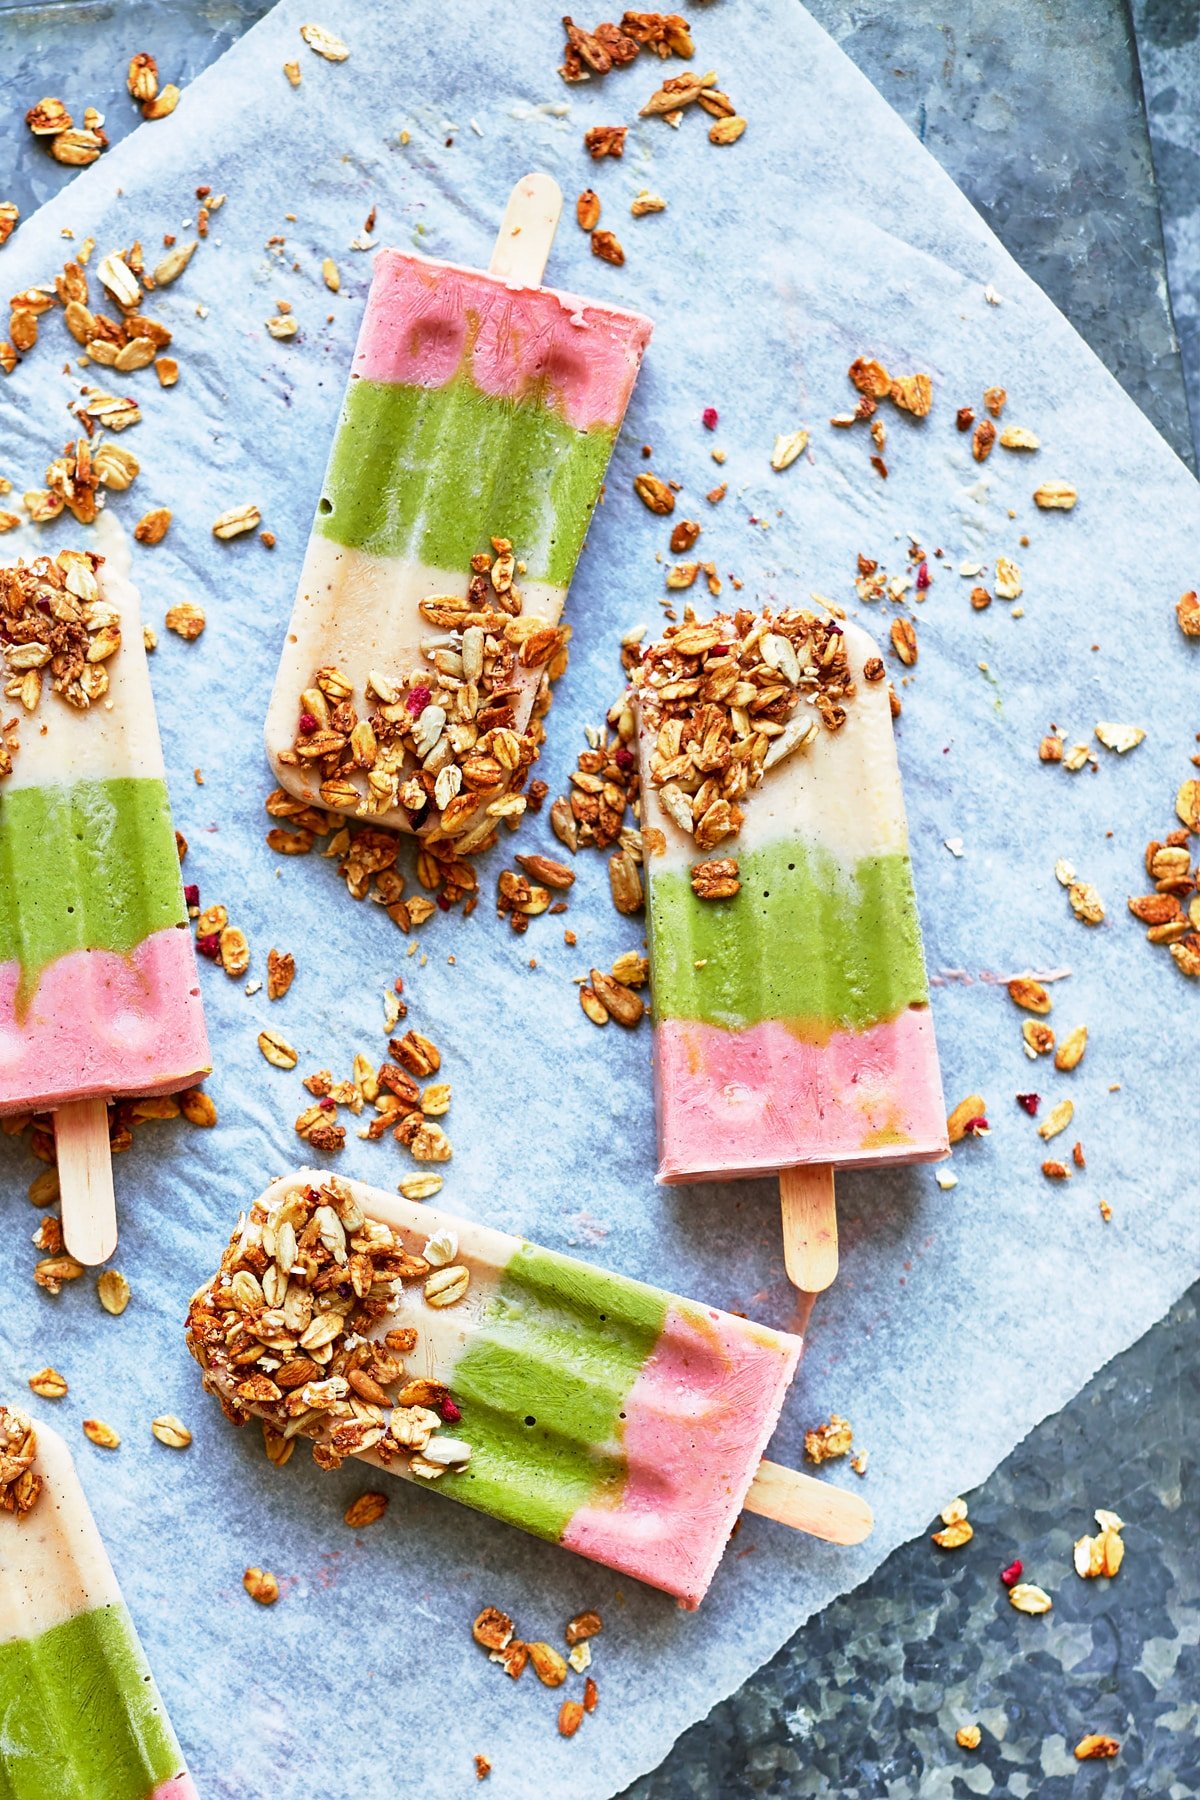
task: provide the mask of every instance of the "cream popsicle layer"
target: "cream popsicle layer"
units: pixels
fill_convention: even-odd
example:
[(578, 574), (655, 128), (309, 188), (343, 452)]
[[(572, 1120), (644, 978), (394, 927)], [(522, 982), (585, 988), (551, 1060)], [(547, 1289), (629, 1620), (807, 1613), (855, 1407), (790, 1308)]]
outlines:
[[(423, 599), (465, 596), (472, 560), (496, 539), (509, 542), (520, 563), (521, 630), (555, 628), (652, 326), (642, 317), (548, 288), (513, 286), (497, 276), (390, 250), (380, 252), (265, 728), (268, 754), (281, 785), (299, 799), (436, 837), (447, 799), (415, 806), (398, 791), (420, 763), (436, 775), (446, 764), (451, 729), (458, 757), (494, 724), (521, 736), (530, 722), (545, 663), (523, 659), (487, 716), (458, 705), (446, 731), (433, 734), (431, 717), (397, 772), (387, 754), (395, 720), (375, 720), (379, 743), (337, 771), (312, 758), (297, 725), (318, 669), (336, 669), (360, 718), (383, 697), (411, 696), (409, 726), (428, 702), (431, 642), (450, 655), (456, 688), (461, 685), (462, 634), (451, 617), (432, 623), (418, 609)], [(493, 595), (501, 626), (518, 631)]]
[(238, 1227), (218, 1275), (192, 1300), (188, 1344), (231, 1417), (257, 1415), (279, 1430), (316, 1436), (315, 1456), (327, 1465), (353, 1453), (411, 1480), (433, 1481), (456, 1500), (699, 1605), (714, 1573), (774, 1427), (801, 1350), (801, 1340), (360, 1184), (303, 1169), (274, 1183)]
[[(48, 691), (52, 664), (43, 666), (44, 690), (35, 710), (23, 716), (18, 694), (31, 646), (13, 637), (13, 614), (4, 609), (10, 571), (0, 571), (0, 650), (7, 665), (6, 695), (17, 702), (17, 746), (10, 773), (0, 779), (0, 1112), (57, 1107), (72, 1100), (177, 1091), (208, 1070), (209, 1056), (144, 646), (138, 596), (129, 580), (125, 542), (117, 532), (100, 540), (108, 554), (96, 570), (101, 614), (116, 621), (121, 646), (102, 662), (107, 688), (85, 708), (70, 706)], [(64, 597), (48, 579), (44, 607), (48, 630)], [(77, 563), (72, 581), (90, 591)]]
[[(798, 627), (790, 659), (748, 613), (720, 622), (712, 645), (691, 657), (672, 647), (714, 637), (692, 621), (649, 653), (640, 675), (640, 738), (661, 1180), (669, 1182), (769, 1173), (801, 1165), (879, 1165), (936, 1159), (946, 1153), (946, 1127), (888, 693), (881, 660), (868, 634), (849, 622)], [(706, 779), (720, 786), (732, 745), (744, 749), (763, 717), (769, 731), (760, 779), (735, 793), (736, 822), (715, 815), (706, 834), (691, 817), (692, 796)], [(665, 708), (692, 714), (672, 781), (655, 779), (667, 765), (659, 745), (664, 716), (654, 684), (661, 677), (688, 688)], [(731, 861), (736, 891), (720, 897), (721, 874), (692, 876), (698, 864)], [(815, 672), (831, 643), (841, 661), (832, 686)], [(720, 723), (731, 696), (741, 709), (727, 728)]]
[[(58, 1435), (38, 1424), (30, 1476), (41, 1487), (28, 1511), (0, 1510), (0, 1792), (6, 1800), (199, 1800), (67, 1450)], [(22, 1415), (0, 1407), (0, 1482), (7, 1487), (30, 1422)]]

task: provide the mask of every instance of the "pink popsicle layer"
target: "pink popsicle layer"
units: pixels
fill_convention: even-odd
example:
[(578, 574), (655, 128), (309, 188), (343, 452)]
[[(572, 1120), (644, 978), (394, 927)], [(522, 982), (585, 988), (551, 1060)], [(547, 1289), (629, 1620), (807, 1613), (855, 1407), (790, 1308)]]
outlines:
[(585, 1505), (574, 1514), (561, 1541), (568, 1549), (627, 1571), (653, 1585), (677, 1593), (684, 1608), (695, 1609), (708, 1588), (772, 1432), (800, 1354), (799, 1339), (784, 1347), (756, 1339), (753, 1328), (713, 1311), (686, 1313), (672, 1306), (654, 1352), (642, 1368), (624, 1404), (623, 1449), (629, 1471), (624, 1488), (613, 1506)]
[(940, 1159), (946, 1152), (946, 1124), (940, 1087), (927, 1072), (936, 1068), (931, 1013), (921, 1006), (860, 1032), (836, 1031), (825, 1042), (808, 1042), (774, 1021), (737, 1031), (693, 1021), (663, 1020), (654, 1033), (655, 1079), (668, 1104), (660, 1104), (659, 1180), (667, 1183), (778, 1172), (782, 1168), (810, 1164), (855, 1165), (896, 1164)]
[(392, 250), (382, 250), (376, 260), (375, 273), (353, 363), (353, 375), (372, 380), (438, 389), (464, 369), (482, 393), (516, 402), (533, 398), (558, 407), (569, 424), (579, 431), (619, 423), (652, 326), (648, 319), (553, 289), (513, 287), (485, 273)]
[(190, 1776), (185, 1774), (167, 1781), (154, 1789), (149, 1800), (200, 1800), (199, 1793)]
[(151, 934), (127, 957), (107, 951), (76, 951), (58, 958), (44, 971), (28, 1007), (19, 1013), (16, 998), (22, 970), (17, 962), (0, 964), (0, 1087), (7, 1110), (52, 1108), (73, 1100), (174, 1092), (208, 1070), (210, 1063), (189, 932), (171, 926)]

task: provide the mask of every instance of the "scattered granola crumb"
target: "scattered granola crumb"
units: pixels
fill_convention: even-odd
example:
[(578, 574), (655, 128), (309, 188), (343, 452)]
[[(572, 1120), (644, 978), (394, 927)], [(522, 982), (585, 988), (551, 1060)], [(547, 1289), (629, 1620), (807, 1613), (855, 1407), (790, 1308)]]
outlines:
[(304, 42), (315, 54), (331, 62), (342, 62), (351, 55), (348, 46), (333, 33), (318, 24), (308, 23), (300, 26), (300, 34)]
[(1119, 1752), (1120, 1742), (1113, 1737), (1099, 1734), (1088, 1734), (1075, 1747), (1074, 1754), (1077, 1761), (1114, 1758)]
[(492, 1770), (492, 1765), (488, 1758), (481, 1753), (476, 1753), (473, 1758), (477, 1780), (482, 1781), (488, 1778)]
[(268, 950), (267, 967), (267, 986), (268, 1000), (275, 1001), (284, 998), (290, 989), (295, 976), (295, 959), (291, 952), (281, 952), (275, 948)]
[(343, 1516), (345, 1524), (352, 1529), (359, 1530), (377, 1522), (385, 1515), (389, 1501), (388, 1495), (378, 1491), (366, 1491), (349, 1504)]
[(952, 1145), (961, 1141), (966, 1137), (980, 1137), (988, 1135), (990, 1130), (986, 1115), (986, 1103), (981, 1095), (973, 1094), (968, 1096), (955, 1107), (947, 1119), (948, 1138)]
[(261, 522), (261, 511), (255, 503), (250, 503), (227, 510), (214, 521), (212, 528), (213, 535), (222, 540), (229, 540), (243, 534), (257, 530)]
[(106, 1269), (97, 1278), (97, 1291), (100, 1302), (104, 1310), (114, 1316), (119, 1316), (126, 1310), (130, 1299), (130, 1287), (127, 1279), (120, 1271), (113, 1269)]
[(585, 131), (583, 139), (584, 146), (594, 161), (609, 158), (622, 159), (628, 128), (623, 126), (595, 126)]
[(29, 1377), (28, 1384), (31, 1390), (40, 1398), (48, 1400), (55, 1400), (65, 1397), (68, 1392), (68, 1381), (53, 1367), (49, 1366)]
[(1014, 977), (1007, 984), (1007, 991), (1010, 997), (1017, 1006), (1033, 1013), (1044, 1015), (1049, 1014), (1052, 1009), (1051, 995), (1043, 984), (1030, 977)]
[(1105, 1509), (1097, 1509), (1094, 1516), (1101, 1529), (1095, 1537), (1083, 1536), (1074, 1543), (1073, 1562), (1076, 1573), (1082, 1578), (1115, 1577), (1121, 1568), (1125, 1552), (1125, 1546), (1121, 1534), (1125, 1525), (1118, 1515)]
[(175, 1414), (162, 1414), (152, 1420), (151, 1429), (154, 1436), (159, 1442), (170, 1448), (177, 1449), (186, 1449), (192, 1442), (192, 1433)]
[(1052, 1608), (1053, 1603), (1049, 1595), (1036, 1585), (1019, 1582), (1009, 1588), (1009, 1603), (1018, 1611), (1033, 1615), (1048, 1613)]
[(559, 1711), (557, 1726), (560, 1735), (567, 1738), (574, 1736), (583, 1720), (584, 1710), (582, 1702), (571, 1699), (563, 1701)]
[(973, 1723), (958, 1728), (955, 1735), (956, 1741), (961, 1748), (971, 1751), (978, 1749), (981, 1741), (982, 1733), (978, 1724)]
[(943, 1509), (940, 1515), (944, 1528), (932, 1534), (932, 1542), (944, 1550), (958, 1549), (972, 1540), (974, 1533), (967, 1517), (967, 1502), (961, 1498), (956, 1498)]
[(786, 469), (800, 457), (809, 444), (809, 434), (806, 429), (801, 428), (776, 436), (770, 460), (772, 469), (780, 472)]
[(853, 1431), (848, 1420), (833, 1412), (828, 1422), (805, 1432), (804, 1451), (806, 1459), (817, 1465), (846, 1456), (852, 1447)]
[(562, 1685), (567, 1678), (568, 1668), (565, 1660), (553, 1646), (543, 1641), (537, 1641), (526, 1644), (530, 1662), (540, 1681), (546, 1686), (555, 1687)]
[(169, 608), (165, 616), (165, 623), (168, 629), (187, 641), (193, 641), (203, 633), (206, 625), (206, 615), (201, 607), (190, 601), (181, 601)]
[(280, 1598), (280, 1590), (278, 1581), (274, 1574), (257, 1567), (250, 1567), (245, 1570), (243, 1578), (243, 1586), (250, 1597), (260, 1605), (267, 1606), (274, 1604)]

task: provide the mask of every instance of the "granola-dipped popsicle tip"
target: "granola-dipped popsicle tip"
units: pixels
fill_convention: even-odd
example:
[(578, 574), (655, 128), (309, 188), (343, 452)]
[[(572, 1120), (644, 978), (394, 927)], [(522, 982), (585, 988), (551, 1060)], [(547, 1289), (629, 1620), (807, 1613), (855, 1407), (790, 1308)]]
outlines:
[[(107, 1162), (106, 1102), (117, 1097), (172, 1093), (208, 1072), (209, 1054), (144, 645), (138, 595), (128, 578), (128, 547), (118, 528), (95, 527), (102, 552), (65, 550), (0, 569), (0, 658), (14, 715), (0, 734), (0, 1115), (54, 1110), (65, 1197), (78, 1147), (93, 1167)], [(68, 1203), (63, 1212), (68, 1248), (84, 1261), (104, 1260), (115, 1245), (115, 1223), (96, 1233)]]
[[(761, 1462), (801, 1352), (799, 1339), (357, 1183), (303, 1169), (274, 1183), (240, 1221), (217, 1274), (192, 1300), (186, 1336), (206, 1382), (235, 1422), (261, 1418), (276, 1459), (290, 1440), (309, 1436), (317, 1463), (334, 1468), (351, 1455), (440, 1490), (469, 1506), (665, 1590), (692, 1609), (707, 1590), (743, 1505), (846, 1543), (865, 1535), (870, 1515), (854, 1495)], [(755, 1499), (767, 1469), (778, 1479), (766, 1500)]]
[(501, 822), (524, 810), (522, 787), (541, 744), (550, 683), (566, 664), (564, 601), (652, 327), (641, 315), (539, 285), (562, 199), (550, 178), (534, 176), (515, 189), (487, 273), (395, 250), (380, 251), (265, 728), (268, 754), (283, 789), (302, 802), (418, 834), (428, 851), (446, 864), (487, 846)]
[(66, 1447), (55, 1433), (14, 1408), (0, 1406), (0, 1776), (6, 1800), (199, 1800)]
[(645, 650), (634, 677), (638, 705), (644, 852), (655, 1021), (655, 1059), (661, 1181), (673, 1182), (858, 1165), (879, 1166), (939, 1159), (947, 1152), (946, 1125), (884, 663), (867, 633), (851, 623), (791, 608), (776, 613), (743, 611), (702, 621), (690, 615)]

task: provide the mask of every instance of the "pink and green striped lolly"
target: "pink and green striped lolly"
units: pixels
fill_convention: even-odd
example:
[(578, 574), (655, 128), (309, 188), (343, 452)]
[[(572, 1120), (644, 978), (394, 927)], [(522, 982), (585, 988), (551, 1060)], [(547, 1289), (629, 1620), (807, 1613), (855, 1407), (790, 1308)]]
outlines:
[[(428, 815), (415, 819), (401, 802), (363, 804), (322, 790), (320, 765), (294, 756), (300, 698), (320, 668), (335, 668), (347, 679), (361, 715), (374, 673), (415, 694), (434, 633), (417, 608), (433, 596), (465, 596), (473, 556), (507, 538), (518, 560), (523, 616), (556, 626), (652, 328), (643, 316), (539, 284), (561, 197), (547, 178), (534, 176), (516, 189), (488, 272), (390, 249), (379, 253), (267, 719), (266, 746), (279, 782), (299, 799), (349, 812), (369, 810), (376, 822), (405, 830), (430, 826)], [(542, 672), (525, 669), (504, 723), (521, 734), (529, 723)], [(536, 213), (515, 239), (510, 224), (525, 192)], [(442, 641), (448, 653), (459, 647), (452, 635)], [(350, 781), (366, 796), (361, 774)]]
[[(429, 1481), (466, 1505), (664, 1590), (692, 1609), (706, 1592), (743, 1505), (838, 1541), (857, 1541), (870, 1523), (856, 1496), (761, 1462), (802, 1350), (800, 1339), (363, 1185), (303, 1169), (272, 1184), (235, 1231), (219, 1274), (193, 1299), (188, 1344), (205, 1370), (205, 1383), (229, 1405), (283, 1427), (309, 1406), (333, 1408), (311, 1428), (322, 1444), (340, 1444), (404, 1477)], [(352, 1311), (355, 1252), (379, 1229), (442, 1275), (449, 1268), (466, 1290), (445, 1306), (419, 1267), (412, 1279), (396, 1279), (386, 1318), (360, 1329), (370, 1339), (395, 1330), (408, 1333), (401, 1384), (369, 1432), (333, 1357), (317, 1383), (292, 1394), (271, 1393), (270, 1372), (247, 1364), (260, 1325), (268, 1336), (289, 1316), (315, 1346), (328, 1336), (315, 1314), (332, 1306)], [(337, 1284), (322, 1283), (311, 1297), (271, 1270), (317, 1230), (349, 1271), (339, 1303)], [(435, 1396), (411, 1397), (410, 1376), (438, 1383), (447, 1401), (426, 1448), (402, 1451), (413, 1406), (439, 1404)], [(759, 1495), (768, 1480), (818, 1507), (821, 1519), (793, 1516)], [(268, 1364), (294, 1353), (277, 1336)]]
[[(38, 1423), (32, 1473), (42, 1488), (28, 1512), (0, 1511), (0, 1793), (4, 1800), (199, 1800), (66, 1446), (56, 1434)], [(23, 1414), (0, 1407), (0, 1432), (9, 1444), (30, 1426)], [(0, 1475), (8, 1464), (8, 1451), (0, 1451)]]

